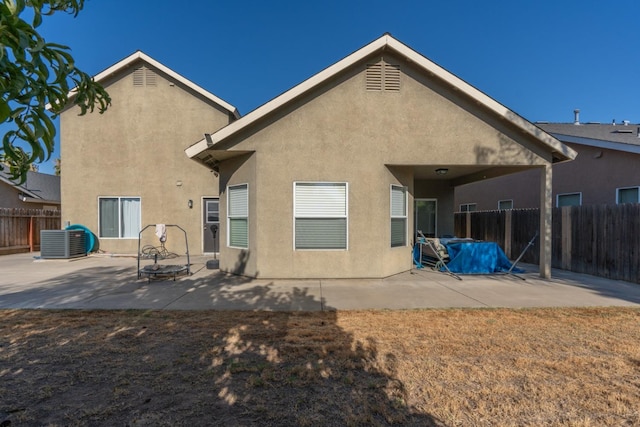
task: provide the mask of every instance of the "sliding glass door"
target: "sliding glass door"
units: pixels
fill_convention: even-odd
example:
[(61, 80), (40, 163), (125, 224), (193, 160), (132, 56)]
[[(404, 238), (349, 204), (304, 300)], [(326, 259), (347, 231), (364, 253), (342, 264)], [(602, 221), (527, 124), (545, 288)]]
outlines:
[(417, 230), (421, 231), (426, 237), (437, 237), (437, 199), (415, 199), (415, 225), (416, 235), (418, 235)]

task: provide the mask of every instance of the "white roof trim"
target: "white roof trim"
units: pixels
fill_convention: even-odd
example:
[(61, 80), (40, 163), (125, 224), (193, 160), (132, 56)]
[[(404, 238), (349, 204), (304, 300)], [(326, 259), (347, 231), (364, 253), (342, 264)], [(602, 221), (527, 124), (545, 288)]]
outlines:
[(563, 142), (572, 143), (582, 145), (608, 149), (636, 154), (640, 154), (640, 145), (636, 145), (620, 142), (596, 139), (562, 134), (562, 133), (551, 132), (550, 134)]
[[(149, 64), (184, 85), (191, 89), (195, 92), (216, 103), (230, 112), (237, 118), (241, 117), (237, 108), (216, 96), (167, 67), (140, 51), (136, 52), (94, 76), (94, 81), (99, 82), (127, 67), (136, 61), (141, 60)], [(75, 95), (76, 90), (75, 88), (67, 94), (69, 98)]]
[[(556, 152), (560, 153), (569, 159), (575, 158), (577, 153), (550, 135), (480, 91), (389, 35), (386, 34), (379, 38), (270, 101), (236, 121), (223, 128), (210, 136), (214, 145), (255, 122), (278, 108), (322, 83), (336, 74), (379, 50), (389, 49), (406, 58), (453, 87), (469, 96), (504, 119), (514, 124), (527, 133), (546, 144)], [(210, 147), (206, 139), (202, 139), (185, 150), (186, 154), (191, 158), (195, 157)]]
[(20, 200), (24, 202), (22, 203), (38, 203), (56, 205), (61, 205), (60, 201), (51, 200), (47, 200), (36, 198), (26, 198)]

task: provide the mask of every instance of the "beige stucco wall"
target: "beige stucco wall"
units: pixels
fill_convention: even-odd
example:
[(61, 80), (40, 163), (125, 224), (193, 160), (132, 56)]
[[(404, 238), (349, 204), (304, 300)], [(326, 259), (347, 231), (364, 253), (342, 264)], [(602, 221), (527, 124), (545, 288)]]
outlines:
[[(256, 155), (254, 153), (240, 156), (222, 163), (220, 170), (221, 181), (220, 208), (221, 217), (220, 228), (221, 258), (220, 265), (222, 270), (250, 276), (256, 276), (257, 267), (257, 253), (260, 246), (257, 237), (260, 233), (263, 226), (259, 220), (256, 194), (258, 186), (256, 176)], [(227, 242), (228, 223), (221, 218), (226, 218), (227, 206), (227, 187), (240, 184), (247, 184), (249, 196), (249, 216), (248, 220), (249, 232), (249, 249), (241, 249), (228, 247)]]
[(30, 209), (28, 208), (36, 209), (41, 207), (29, 207), (23, 202), (18, 198), (19, 192), (16, 188), (7, 184), (3, 182), (0, 182), (0, 208), (19, 208)]
[[(195, 164), (184, 155), (184, 149), (192, 143), (201, 139), (204, 132), (213, 132), (229, 123), (229, 116), (227, 112), (198, 96), (179, 84), (168, 80), (157, 72), (157, 86), (134, 87), (132, 73), (137, 64), (104, 84), (112, 99), (112, 106), (102, 115), (96, 113), (78, 116), (77, 109), (66, 110), (60, 118), (62, 170), (61, 177), (62, 222), (85, 224), (98, 236), (98, 196), (128, 196), (141, 197), (142, 226), (159, 223), (180, 225), (187, 231), (190, 252), (194, 254), (202, 253), (202, 220), (201, 197), (218, 195), (218, 179), (212, 172)], [(100, 238), (100, 249), (112, 253), (137, 253), (138, 239), (114, 239)], [(168, 236), (167, 249), (177, 253), (184, 253), (184, 236), (180, 233)], [(147, 243), (159, 245), (153, 231), (149, 230)], [(188, 208), (188, 200), (193, 200), (193, 209)]]
[[(414, 165), (544, 164), (550, 156), (530, 141), (522, 141), (531, 151), (511, 138), (518, 133), (499, 120), (494, 119), (458, 94), (441, 89), (410, 68), (410, 64), (390, 59), (401, 64), (403, 72), (401, 93), (365, 91), (364, 63), (349, 70), (324, 87), (289, 106), (264, 124), (220, 145), (231, 150), (254, 151), (255, 180), (250, 197), (255, 198), (256, 224), (250, 229), (250, 249), (256, 270), (246, 269), (243, 274), (277, 278), (384, 277), (411, 269), (411, 246), (413, 229)], [(293, 249), (293, 183), (299, 181), (348, 182), (348, 250), (302, 251)], [(393, 183), (407, 186), (409, 190), (408, 246), (397, 248), (390, 248), (390, 187)], [(440, 210), (452, 212), (453, 187), (429, 191), (431, 183), (420, 183), (419, 197), (438, 197)], [(238, 253), (228, 249), (222, 241), (221, 268), (232, 271), (238, 261)], [(230, 182), (240, 182), (242, 170), (231, 172)], [(452, 226), (441, 216), (439, 224), (446, 230)]]

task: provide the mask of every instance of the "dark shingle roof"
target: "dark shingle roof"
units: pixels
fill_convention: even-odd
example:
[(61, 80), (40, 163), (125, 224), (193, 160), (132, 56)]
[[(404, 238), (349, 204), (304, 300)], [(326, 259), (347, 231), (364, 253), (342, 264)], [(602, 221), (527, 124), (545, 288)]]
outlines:
[(572, 123), (534, 123), (546, 132), (552, 134), (562, 141), (563, 139), (558, 135), (564, 135), (581, 138), (640, 146), (640, 125), (636, 124), (630, 124), (626, 125), (622, 124), (601, 124), (587, 123), (576, 125)]

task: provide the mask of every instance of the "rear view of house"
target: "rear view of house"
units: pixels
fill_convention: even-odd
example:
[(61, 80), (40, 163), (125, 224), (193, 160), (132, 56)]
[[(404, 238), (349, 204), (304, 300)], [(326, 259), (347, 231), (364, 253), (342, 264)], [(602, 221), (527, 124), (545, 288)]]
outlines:
[(136, 253), (140, 229), (150, 224), (178, 224), (186, 230), (192, 253), (219, 252), (222, 271), (268, 278), (381, 278), (411, 269), (411, 250), (418, 230), (433, 236), (453, 234), (454, 189), (460, 185), (523, 171), (538, 171), (541, 208), (541, 276), (550, 276), (551, 165), (575, 158), (574, 150), (399, 41), (387, 33), (241, 118), (235, 108), (144, 54), (135, 53), (96, 76), (112, 96), (112, 105), (105, 114), (79, 117), (73, 107), (61, 113), (62, 197), (62, 222), (84, 224), (98, 236), (101, 250), (114, 253)]
[(185, 151), (189, 157), (220, 174), (221, 230), (220, 267), (229, 272), (269, 278), (381, 278), (411, 269), (411, 250), (416, 230), (435, 235), (453, 234), (454, 188), (459, 185), (524, 170), (540, 170), (543, 178), (538, 183), (542, 195), (541, 225), (541, 276), (550, 276), (551, 164), (573, 159), (575, 152), (547, 133), (387, 34), (376, 40), (229, 125), (201, 139)]
[[(187, 230), (191, 253), (218, 252), (218, 176), (209, 170), (197, 167), (183, 154), (188, 142), (201, 137), (203, 128), (211, 131), (224, 127), (239, 116), (235, 108), (141, 52), (136, 52), (96, 76), (96, 80), (103, 84), (112, 98), (112, 105), (106, 113), (80, 116), (74, 107), (63, 112), (60, 119), (62, 168), (61, 175), (62, 223), (86, 225), (99, 238), (100, 249), (108, 252), (136, 254), (138, 245), (138, 234), (141, 228), (150, 224), (176, 224)], [(185, 239), (178, 233), (178, 242), (167, 242), (168, 247), (183, 251)]]

